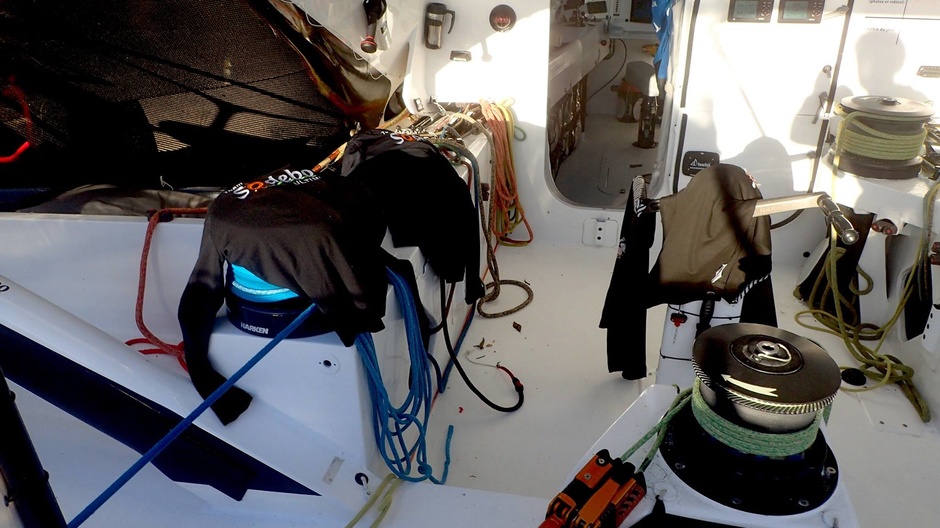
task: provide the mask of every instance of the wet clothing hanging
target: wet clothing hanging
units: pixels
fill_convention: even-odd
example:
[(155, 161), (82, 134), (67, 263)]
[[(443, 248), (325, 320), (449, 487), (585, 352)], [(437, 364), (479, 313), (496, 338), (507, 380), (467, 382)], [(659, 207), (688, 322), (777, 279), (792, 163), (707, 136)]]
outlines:
[(776, 320), (769, 274), (771, 270), (771, 241), (769, 216), (753, 217), (756, 202), (762, 197), (756, 184), (741, 167), (719, 163), (699, 172), (685, 189), (658, 200), (663, 233), (662, 248), (653, 268), (647, 272), (655, 225), (648, 209), (637, 216), (631, 195), (624, 217), (620, 247), (602, 313), (600, 328), (608, 329), (607, 350), (609, 372), (622, 371), (625, 378), (636, 379), (646, 376), (646, 309), (661, 304), (681, 304), (709, 298), (743, 302), (741, 320), (776, 326)]
[[(450, 283), (466, 280), (466, 300), (469, 305), (485, 293), (479, 274), (479, 220), (467, 186), (441, 152), (427, 140), (374, 129), (355, 135), (347, 144), (340, 173), (332, 169), (317, 174), (308, 169), (286, 168), (256, 181), (236, 185), (216, 198), (209, 207), (198, 259), (180, 301), (178, 315), (183, 335), (186, 361), (193, 384), (205, 399), (226, 380), (212, 366), (207, 353), (217, 313), (226, 297), (226, 263), (245, 269), (241, 277), (258, 277), (265, 290), (285, 288), (299, 297), (290, 301), (314, 302), (319, 307), (304, 324), (318, 332), (336, 332), (346, 346), (353, 346), (357, 334), (382, 330), (387, 288), (386, 266), (395, 267), (394, 259), (380, 247), (388, 231), (395, 246), (418, 246), (434, 272)], [(211, 407), (224, 424), (233, 421), (250, 405), (251, 396), (234, 386)], [(429, 325), (425, 316), (422, 320), (425, 342)]]
[(650, 211), (637, 215), (634, 205), (634, 196), (631, 188), (622, 225), (620, 242), (600, 322), (600, 328), (607, 329), (608, 372), (622, 372), (624, 377), (631, 379), (639, 379), (647, 376), (645, 358), (646, 328), (646, 312), (648, 307), (642, 300), (648, 298), (651, 284), (647, 277), (649, 270), (649, 251), (654, 240), (656, 215)]
[(652, 24), (658, 39), (658, 45), (657, 50), (653, 59), (653, 63), (657, 69), (657, 77), (665, 80), (668, 76), (668, 60), (671, 50), (673, 25), (672, 14), (672, 10), (673, 0), (652, 0), (651, 9)]
[(742, 168), (728, 164), (718, 164), (699, 172), (685, 189), (675, 194), (660, 198), (659, 203), (663, 234), (662, 250), (651, 274), (656, 280), (653, 299), (657, 304), (669, 302), (678, 304), (701, 299), (711, 294), (732, 302), (747, 282), (769, 273), (771, 249), (770, 220), (768, 216), (753, 217), (756, 203), (762, 196), (756, 184)]
[(342, 159), (341, 174), (366, 186), (380, 202), (386, 214), (389, 232), (396, 247), (417, 246), (435, 273), (451, 283), (465, 281), (465, 300), (469, 305), (484, 295), (484, 289), (480, 274), (480, 220), (467, 184), (456, 172), (449, 160), (430, 142), (422, 138), (379, 129), (363, 131), (349, 140)]
[[(288, 289), (318, 307), (314, 314), (324, 331), (335, 331), (346, 346), (351, 346), (359, 333), (383, 330), (387, 284), (384, 255), (381, 244), (386, 232), (386, 223), (370, 192), (355, 180), (328, 173), (316, 174), (309, 170), (287, 168), (261, 180), (237, 185), (217, 197), (209, 206), (197, 261), (180, 300), (178, 316), (183, 336), (186, 361), (192, 381), (200, 395), (207, 397), (226, 380), (212, 366), (208, 357), (209, 340), (225, 295), (225, 262), (237, 264), (271, 284)], [(252, 397), (237, 387), (233, 387), (211, 407), (223, 423), (229, 423), (247, 408)]]

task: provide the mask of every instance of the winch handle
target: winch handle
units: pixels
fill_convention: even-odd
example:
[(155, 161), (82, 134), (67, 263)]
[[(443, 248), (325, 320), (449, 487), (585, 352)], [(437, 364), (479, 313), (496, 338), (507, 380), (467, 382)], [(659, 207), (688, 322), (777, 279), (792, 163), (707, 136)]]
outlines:
[(842, 242), (848, 245), (854, 244), (860, 236), (851, 223), (827, 193), (823, 192), (813, 193), (757, 200), (753, 214), (754, 217), (763, 216), (789, 211), (811, 208), (815, 205), (823, 211), (827, 221), (834, 227)]
[(859, 235), (849, 220), (828, 195), (824, 193), (817, 200), (818, 205), (825, 215), (829, 223), (833, 226), (843, 243), (847, 245), (852, 245), (858, 240)]

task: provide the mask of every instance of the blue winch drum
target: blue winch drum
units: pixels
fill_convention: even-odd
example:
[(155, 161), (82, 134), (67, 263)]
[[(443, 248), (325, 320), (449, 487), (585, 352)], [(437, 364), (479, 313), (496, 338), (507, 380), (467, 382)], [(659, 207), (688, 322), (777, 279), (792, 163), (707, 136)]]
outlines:
[[(273, 337), (277, 335), (289, 325), (310, 305), (310, 301), (282, 288), (278, 288), (265, 282), (242, 267), (229, 265), (226, 276), (225, 304), (228, 320), (237, 328), (247, 333), (264, 337)], [(301, 338), (331, 332), (321, 312), (315, 311), (286, 338)]]
[[(227, 289), (225, 298), (227, 318), (235, 327), (247, 333), (264, 337), (273, 337), (277, 335), (284, 329), (309, 306), (309, 302), (298, 298), (289, 300), (266, 303), (255, 302), (244, 299), (233, 294)], [(290, 334), (286, 338), (300, 338), (323, 334), (332, 331), (326, 325), (320, 312), (313, 311), (307, 319)]]

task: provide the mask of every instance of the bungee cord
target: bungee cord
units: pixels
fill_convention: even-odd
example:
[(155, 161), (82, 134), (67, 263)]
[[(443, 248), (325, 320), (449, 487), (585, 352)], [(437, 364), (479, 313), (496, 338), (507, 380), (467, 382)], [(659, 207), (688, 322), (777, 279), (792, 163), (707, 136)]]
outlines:
[(22, 113), (22, 121), (24, 124), (24, 140), (11, 154), (0, 154), (0, 163), (12, 163), (21, 157), (29, 148), (33, 143), (33, 121), (30, 111), (28, 102), (22, 89), (17, 86), (15, 76), (11, 74), (7, 79), (7, 83), (0, 91), (0, 95), (15, 100), (20, 106)]
[[(496, 246), (493, 242), (492, 235), (492, 222), (494, 217), (491, 213), (488, 218), (482, 205), (485, 192), (482, 185), (478, 161), (474, 155), (463, 145), (453, 140), (433, 137), (429, 139), (440, 149), (453, 151), (457, 155), (469, 160), (471, 164), (471, 177), (474, 183), (477, 208), (480, 216), (481, 228), (485, 242), (487, 269), (493, 280), (485, 285), (486, 292), (482, 298), (477, 301), (476, 308), (479, 315), (486, 318), (498, 318), (510, 315), (519, 311), (531, 303), (534, 297), (534, 293), (529, 285), (523, 281), (501, 278), (496, 257)], [(511, 285), (521, 288), (526, 294), (526, 299), (516, 306), (497, 313), (488, 313), (483, 310), (482, 305), (495, 300), (500, 295), (500, 288), (504, 285)], [(482, 127), (477, 121), (471, 121)], [(488, 140), (491, 135), (487, 132)]]

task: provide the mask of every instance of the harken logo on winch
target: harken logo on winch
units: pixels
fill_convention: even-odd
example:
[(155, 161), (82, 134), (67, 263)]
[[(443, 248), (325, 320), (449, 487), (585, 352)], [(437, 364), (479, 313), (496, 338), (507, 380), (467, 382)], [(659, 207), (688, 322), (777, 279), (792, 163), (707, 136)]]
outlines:
[(261, 327), (249, 324), (244, 322), (240, 322), (239, 326), (244, 330), (251, 333), (267, 335), (269, 334), (269, 329), (266, 327)]

